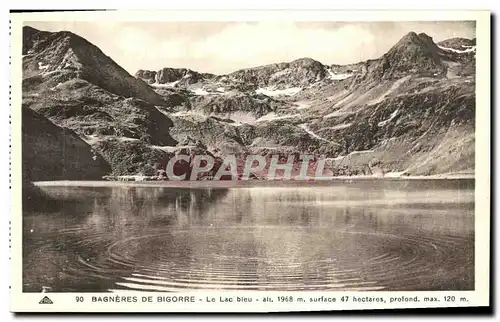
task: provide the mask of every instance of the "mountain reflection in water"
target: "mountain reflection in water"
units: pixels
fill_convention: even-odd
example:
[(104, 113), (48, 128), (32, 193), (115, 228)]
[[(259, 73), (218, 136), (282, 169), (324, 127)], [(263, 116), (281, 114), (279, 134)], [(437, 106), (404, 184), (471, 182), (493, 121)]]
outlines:
[(56, 205), (55, 211), (25, 211), (23, 221), (23, 283), (25, 292), (40, 292), (44, 286), (53, 292), (106, 291), (125, 289), (152, 291), (181, 291), (201, 289), (292, 290), (443, 290), (474, 289), (474, 180), (441, 180), (387, 181), (376, 180), (331, 183), (305, 186), (253, 186), (233, 188), (103, 187), (42, 187)]

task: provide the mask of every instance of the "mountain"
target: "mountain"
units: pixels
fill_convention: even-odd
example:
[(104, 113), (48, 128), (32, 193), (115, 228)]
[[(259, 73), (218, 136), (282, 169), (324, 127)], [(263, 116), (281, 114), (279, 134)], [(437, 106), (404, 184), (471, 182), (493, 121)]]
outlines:
[[(201, 141), (210, 150), (220, 150), (224, 153), (240, 152), (265, 153), (272, 151), (306, 152), (326, 155), (331, 158), (332, 167), (349, 168), (348, 173), (357, 173), (369, 165), (378, 164), (384, 171), (420, 175), (453, 172), (470, 172), (474, 169), (475, 49), (473, 40), (449, 40), (436, 44), (429, 35), (410, 32), (403, 37), (380, 58), (349, 65), (325, 65), (308, 57), (288, 63), (280, 63), (240, 70), (229, 74), (197, 78), (196, 82), (182, 83), (183, 73), (171, 78), (168, 90), (153, 84), (154, 89), (166, 99), (178, 94), (178, 103), (162, 109), (173, 121), (172, 136), (180, 141), (190, 138)], [(471, 46), (463, 50), (450, 50), (447, 46)]]
[(140, 70), (136, 72), (135, 76), (156, 88), (182, 88), (190, 85), (202, 83), (209, 83), (216, 84), (215, 88), (233, 89), (244, 91), (263, 89), (267, 88), (272, 89), (281, 89), (285, 88), (307, 86), (311, 84), (331, 77), (335, 75), (331, 68), (311, 58), (301, 58), (290, 62), (273, 64), (245, 69), (239, 70), (226, 75), (215, 75), (207, 73), (202, 73), (184, 68), (164, 68), (157, 71), (145, 70)]
[(458, 38), (453, 38), (442, 41), (436, 44), (440, 47), (443, 48), (452, 49), (460, 51), (464, 51), (468, 50), (473, 51), (473, 47), (477, 46), (476, 45), (476, 39), (470, 39), (462, 38), (456, 37)]
[(211, 78), (215, 75), (206, 73), (200, 73), (184, 68), (164, 68), (158, 71), (142, 70), (136, 71), (135, 77), (141, 79), (149, 84), (167, 85), (173, 87), (178, 84), (181, 85), (187, 85), (196, 83), (205, 79)]
[(26, 26), (23, 30), (23, 44), (22, 48), (23, 60), (23, 79), (31, 79), (31, 84), (35, 86), (48, 81), (55, 84), (75, 78), (82, 79), (111, 93), (125, 97), (133, 97), (141, 99), (153, 104), (161, 105), (165, 102), (143, 82), (130, 75), (97, 47), (83, 38), (68, 31), (56, 32), (45, 32)]
[[(349, 65), (327, 64), (308, 58), (244, 69), (223, 75), (204, 73), (185, 68), (141, 69), (132, 77), (96, 47), (84, 39), (69, 32), (47, 32), (25, 27), (23, 37), (23, 109), (34, 111), (36, 118), (70, 132), (90, 149), (109, 168), (97, 167), (112, 175), (153, 175), (176, 153), (202, 153), (220, 157), (232, 153), (242, 156), (255, 153), (268, 156), (273, 153), (284, 155), (306, 153), (327, 156), (329, 172), (339, 175), (382, 173), (389, 175), (425, 175), (474, 171), (475, 91), (475, 40), (451, 39), (436, 43), (426, 34), (408, 33), (381, 57)], [(43, 144), (27, 147), (27, 155), (33, 150), (43, 154)], [(37, 128), (41, 136), (49, 135), (48, 128)], [(81, 148), (82, 160), (88, 160), (88, 150)]]
[[(169, 118), (158, 110), (157, 106), (168, 104), (163, 98), (144, 82), (133, 77), (95, 46), (81, 37), (69, 32), (51, 32), (39, 31), (30, 27), (23, 27), (23, 80), (22, 85), (23, 95), (22, 106), (37, 112), (39, 116), (46, 118), (58, 126), (72, 131), (99, 153), (105, 156), (100, 150), (106, 141), (122, 140), (127, 145), (139, 140), (149, 145), (174, 146), (178, 143), (168, 134), (173, 124)], [(47, 128), (40, 128), (42, 136)], [(126, 150), (130, 148), (119, 146)]]
[(411, 32), (406, 35), (387, 52), (381, 59), (378, 68), (384, 79), (389, 77), (396, 78), (403, 77), (408, 74), (418, 74), (424, 76), (437, 76), (442, 74), (446, 69), (441, 61), (440, 54), (440, 50), (430, 37), (424, 33), (418, 34)]
[(321, 63), (310, 58), (301, 58), (288, 63), (282, 63), (246, 69), (237, 71), (226, 76), (224, 80), (228, 83), (234, 83), (238, 84), (240, 88), (249, 89), (267, 88), (280, 89), (305, 86), (322, 79), (327, 76), (327, 67)]

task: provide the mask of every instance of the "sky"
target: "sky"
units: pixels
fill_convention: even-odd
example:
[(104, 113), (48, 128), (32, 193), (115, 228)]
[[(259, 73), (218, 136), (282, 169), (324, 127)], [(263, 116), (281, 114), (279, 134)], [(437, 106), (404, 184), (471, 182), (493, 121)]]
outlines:
[(328, 65), (333, 64), (349, 64), (380, 57), (386, 52), (402, 37), (410, 31), (427, 33), (436, 42), (455, 37), (475, 38), (475, 22), (461, 21), (421, 22), (238, 22), (121, 22), (112, 21), (72, 22), (59, 21), (43, 22), (25, 22), (25, 24), (41, 30), (54, 31), (66, 30), (78, 34), (97, 46), (107, 55), (133, 75), (138, 69), (157, 70), (165, 67), (188, 68), (201, 72), (224, 74), (240, 69), (310, 57)]

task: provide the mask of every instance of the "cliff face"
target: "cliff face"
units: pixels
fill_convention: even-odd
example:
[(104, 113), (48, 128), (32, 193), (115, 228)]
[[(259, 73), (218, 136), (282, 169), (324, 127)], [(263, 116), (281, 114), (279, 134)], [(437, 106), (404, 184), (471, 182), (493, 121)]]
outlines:
[(68, 129), (60, 128), (38, 113), (28, 108), (23, 108), (22, 113), (22, 145), (23, 177), (32, 181), (55, 180), (100, 180), (102, 176), (110, 171), (109, 164), (95, 151), (84, 141), (72, 131)]

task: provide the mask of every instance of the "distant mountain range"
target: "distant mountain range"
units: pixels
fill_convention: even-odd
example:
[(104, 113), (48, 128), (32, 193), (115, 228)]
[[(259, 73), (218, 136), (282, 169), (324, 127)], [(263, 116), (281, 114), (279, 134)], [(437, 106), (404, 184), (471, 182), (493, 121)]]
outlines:
[[(311, 153), (328, 156), (331, 167), (341, 169), (340, 174), (359, 174), (376, 167), (388, 176), (474, 172), (475, 88), (475, 40), (455, 38), (436, 43), (426, 34), (408, 33), (382, 57), (349, 65), (327, 65), (309, 58), (239, 70), (225, 75), (201, 73), (185, 68), (163, 68), (157, 71), (139, 70), (133, 77), (89, 41), (68, 31), (49, 32), (23, 27), (23, 166), (30, 180), (99, 178), (106, 174), (118, 175), (153, 174), (164, 160), (181, 151), (195, 151), (220, 156), (230, 153)], [(32, 157), (46, 153), (44, 157)]]

